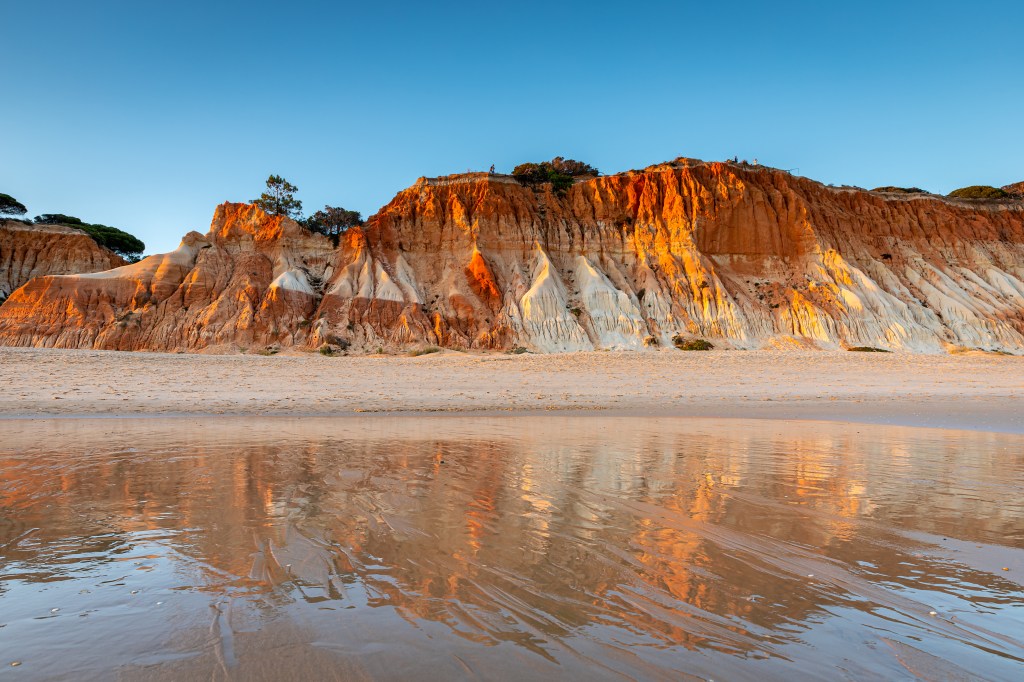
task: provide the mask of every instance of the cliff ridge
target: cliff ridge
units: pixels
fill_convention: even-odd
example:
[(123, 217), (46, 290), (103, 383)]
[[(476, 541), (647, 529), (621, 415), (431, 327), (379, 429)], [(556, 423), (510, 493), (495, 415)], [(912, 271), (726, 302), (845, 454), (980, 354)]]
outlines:
[(585, 179), (558, 194), (550, 185), (524, 186), (507, 176), (483, 173), (419, 179), (361, 226), (349, 229), (338, 243), (250, 205), (226, 203), (217, 208), (208, 234), (189, 233), (177, 251), (104, 273), (34, 278), (0, 307), (0, 343), (11, 345), (193, 351), (208, 348), (318, 347), (323, 344), (368, 351), (424, 345), (505, 350), (521, 347), (540, 352), (665, 347), (677, 339), (705, 338), (724, 348), (857, 347), (933, 352), (962, 347), (1024, 353), (1024, 202), (960, 202), (930, 195), (894, 195), (831, 187), (772, 168), (683, 159), (638, 171)]

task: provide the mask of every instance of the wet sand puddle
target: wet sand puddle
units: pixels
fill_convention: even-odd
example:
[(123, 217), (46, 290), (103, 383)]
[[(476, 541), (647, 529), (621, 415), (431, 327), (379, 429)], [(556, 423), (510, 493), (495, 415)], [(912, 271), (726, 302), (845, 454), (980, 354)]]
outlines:
[(78, 420), (9, 421), (0, 424), (0, 673), (3, 679), (829, 679), (1022, 679), (1024, 657), (1024, 436), (823, 423), (589, 417)]

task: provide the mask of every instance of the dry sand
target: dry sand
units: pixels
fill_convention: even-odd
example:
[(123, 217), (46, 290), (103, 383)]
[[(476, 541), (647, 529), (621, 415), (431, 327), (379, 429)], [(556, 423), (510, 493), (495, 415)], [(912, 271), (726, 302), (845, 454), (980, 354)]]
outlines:
[(220, 415), (341, 415), (359, 413), (594, 411), (634, 414), (836, 420), (1024, 432), (1024, 358), (991, 354), (925, 355), (837, 352), (716, 351), (689, 353), (670, 350), (655, 352), (592, 352), (550, 355), (471, 354), (447, 351), (418, 357), (396, 356), (326, 357), (313, 353), (271, 356), (128, 353), (102, 351), (0, 348), (0, 417)]

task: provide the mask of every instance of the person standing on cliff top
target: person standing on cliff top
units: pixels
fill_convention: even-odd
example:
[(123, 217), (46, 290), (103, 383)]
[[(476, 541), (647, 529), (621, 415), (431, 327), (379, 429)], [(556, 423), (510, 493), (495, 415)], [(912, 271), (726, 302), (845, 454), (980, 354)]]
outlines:
[(490, 167), (489, 172), (489, 174), (494, 174), (495, 172), (495, 166), (493, 163)]

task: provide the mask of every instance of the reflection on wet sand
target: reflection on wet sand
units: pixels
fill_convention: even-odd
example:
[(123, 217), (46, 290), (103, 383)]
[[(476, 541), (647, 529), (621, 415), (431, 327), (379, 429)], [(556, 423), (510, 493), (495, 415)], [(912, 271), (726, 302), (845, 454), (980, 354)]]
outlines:
[(1024, 664), (1024, 493), (1024, 436), (835, 424), (592, 417), (428, 418), (393, 419), (129, 420), (10, 421), (0, 425), (0, 665), (18, 661), (18, 675), (50, 678), (359, 679), (366, 678), (601, 679), (952, 678), (1015, 679)]

